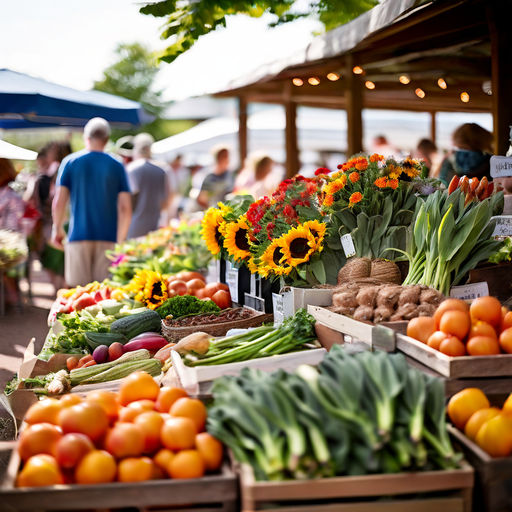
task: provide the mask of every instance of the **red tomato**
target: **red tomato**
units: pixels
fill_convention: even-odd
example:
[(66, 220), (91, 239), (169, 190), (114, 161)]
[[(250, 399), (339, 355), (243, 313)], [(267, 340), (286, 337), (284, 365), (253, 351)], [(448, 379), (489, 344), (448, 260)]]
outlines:
[(176, 281), (169, 282), (168, 287), (169, 293), (173, 295), (170, 296), (181, 295), (185, 295), (187, 292), (187, 285), (188, 284), (183, 281), (179, 280), (174, 280)]
[(197, 291), (197, 290), (201, 289), (205, 287), (205, 283), (203, 280), (199, 279), (193, 279), (189, 281), (188, 281), (186, 285), (186, 286), (188, 290), (188, 294), (192, 295), (196, 295)]
[(187, 282), (194, 279), (199, 279), (203, 281), (204, 282), (206, 281), (204, 276), (197, 272), (187, 271), (183, 271), (176, 274), (176, 278)]
[(212, 297), (212, 300), (216, 303), (219, 308), (224, 309), (231, 307), (232, 303), (231, 301), (231, 297), (229, 291), (222, 290), (218, 290)]
[(205, 288), (200, 288), (192, 291), (194, 292), (194, 293), (197, 298), (202, 299), (208, 298), (210, 297), (206, 296)]
[(204, 290), (203, 297), (212, 297), (215, 293), (221, 289), (219, 285), (221, 284), (219, 283), (210, 283), (205, 286)]

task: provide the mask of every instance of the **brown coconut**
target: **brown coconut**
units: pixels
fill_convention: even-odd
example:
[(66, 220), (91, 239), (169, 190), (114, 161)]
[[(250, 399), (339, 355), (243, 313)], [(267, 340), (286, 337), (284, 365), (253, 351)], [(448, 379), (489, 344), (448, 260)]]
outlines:
[(402, 283), (400, 268), (393, 262), (388, 260), (380, 259), (375, 259), (371, 261), (370, 276), (371, 277), (380, 281), (398, 284)]

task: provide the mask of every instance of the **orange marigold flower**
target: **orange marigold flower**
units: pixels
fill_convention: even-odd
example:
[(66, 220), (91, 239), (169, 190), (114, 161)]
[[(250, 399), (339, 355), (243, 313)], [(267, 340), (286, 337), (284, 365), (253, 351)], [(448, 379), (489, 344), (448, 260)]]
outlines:
[(387, 186), (394, 190), (397, 189), (397, 188), (399, 184), (399, 180), (397, 179), (390, 179), (389, 181), (388, 179), (388, 184)]
[(385, 156), (374, 153), (369, 158), (370, 162), (374, 163), (375, 162), (383, 161)]
[(378, 188), (385, 188), (388, 186), (387, 179), (386, 177), (381, 177), (377, 179), (376, 179), (374, 183)]
[(368, 162), (365, 158), (361, 159), (355, 164), (355, 168), (359, 171), (363, 171), (367, 169), (368, 167)]
[(323, 205), (328, 207), (332, 206), (332, 205), (334, 201), (334, 197), (332, 194), (328, 194), (325, 198), (323, 204)]
[(350, 181), (353, 183), (355, 183), (359, 181), (360, 177), (359, 173), (357, 172), (352, 172), (349, 176)]
[(361, 201), (363, 197), (361, 193), (360, 192), (356, 192), (352, 194), (349, 199), (349, 206), (351, 206)]

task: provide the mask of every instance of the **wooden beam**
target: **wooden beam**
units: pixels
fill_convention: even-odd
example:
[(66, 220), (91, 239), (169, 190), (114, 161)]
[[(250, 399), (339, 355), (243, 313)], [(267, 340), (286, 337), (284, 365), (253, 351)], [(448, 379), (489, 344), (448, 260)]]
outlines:
[(509, 126), (512, 122), (512, 102), (511, 98), (512, 84), (512, 68), (510, 64), (510, 49), (512, 45), (512, 33), (509, 26), (512, 15), (512, 4), (508, 1), (492, 0), (487, 7), (487, 14), (491, 43), (492, 81), (492, 101), (494, 148), (497, 155), (505, 155), (509, 144)]
[(430, 115), (431, 116), (430, 123), (430, 138), (436, 145), (436, 140), (437, 136), (436, 131), (437, 133), (436, 118), (436, 112), (431, 110)]
[(353, 64), (353, 60), (350, 54), (347, 59), (347, 63), (345, 73), (345, 99), (347, 119), (347, 156), (350, 156), (363, 150), (363, 124), (362, 117), (363, 99), (362, 90), (363, 86), (360, 77), (352, 72)]
[(285, 116), (286, 118), (285, 133), (286, 163), (286, 177), (291, 178), (300, 171), (300, 164), (299, 160), (296, 121), (296, 115), (297, 105), (291, 101), (287, 101), (285, 104)]
[(248, 148), (248, 141), (247, 118), (247, 100), (242, 96), (238, 97), (239, 125), (238, 136), (239, 150), (240, 168), (243, 168), (247, 156)]

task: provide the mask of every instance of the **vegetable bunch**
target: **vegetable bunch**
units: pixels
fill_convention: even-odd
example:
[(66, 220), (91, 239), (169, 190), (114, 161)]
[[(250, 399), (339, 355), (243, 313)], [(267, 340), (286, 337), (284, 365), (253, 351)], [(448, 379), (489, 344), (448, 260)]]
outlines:
[(455, 190), (460, 189), (465, 196), (465, 205), (474, 200), (481, 201), (491, 196), (494, 191), (494, 182), (489, 182), (485, 176), (480, 180), (475, 177), (470, 179), (466, 176), (458, 177), (460, 176), (454, 176), (451, 181), (448, 188), (448, 194), (452, 194)]
[(167, 300), (158, 308), (156, 310), (162, 319), (170, 316), (175, 319), (185, 316), (198, 314), (219, 312), (220, 309), (211, 299), (207, 300), (202, 300), (194, 296), (188, 295), (178, 295)]
[(271, 374), (245, 368), (239, 377), (224, 377), (215, 381), (213, 389), (214, 403), (209, 412), (207, 427), (209, 432), (228, 446), (238, 461), (252, 465), (257, 479), (264, 480), (302, 479), (340, 475), (355, 475), (458, 467), (458, 457), (451, 445), (446, 426), (443, 382), (408, 367), (402, 355), (364, 352), (349, 356), (341, 346), (335, 346), (318, 368), (303, 365), (292, 375), (280, 370)]
[(478, 202), (473, 201), (467, 202), (465, 194), (462, 189), (458, 188), (450, 194), (446, 192), (437, 191), (426, 199), (419, 202), (416, 210), (407, 252), (403, 252), (409, 260), (409, 272), (403, 284), (421, 284), (432, 287), (448, 295), (452, 285), (459, 284), (469, 271), (482, 261), (486, 261), (500, 246), (500, 242), (493, 240), (494, 222), (490, 218), (503, 210), (503, 193), (499, 192)]

